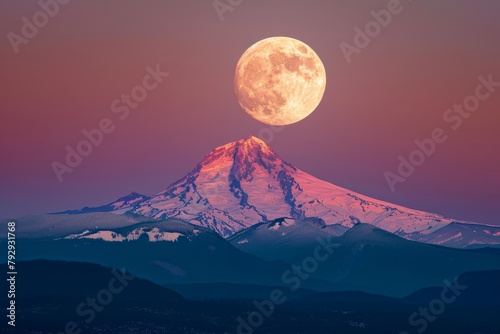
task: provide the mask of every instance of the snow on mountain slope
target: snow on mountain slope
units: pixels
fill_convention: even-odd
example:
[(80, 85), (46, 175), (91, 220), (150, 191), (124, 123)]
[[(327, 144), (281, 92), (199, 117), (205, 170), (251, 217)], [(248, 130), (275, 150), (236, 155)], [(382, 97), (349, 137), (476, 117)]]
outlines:
[(404, 235), (402, 236), (414, 241), (437, 244), (449, 247), (459, 248), (474, 247), (485, 245), (500, 247), (500, 226), (498, 227), (477, 224), (457, 223), (454, 222), (430, 234), (426, 234), (416, 233), (408, 235)]
[(168, 232), (160, 231), (158, 227), (146, 229), (144, 228), (138, 228), (126, 235), (123, 235), (113, 231), (109, 230), (102, 230), (92, 233), (88, 230), (82, 233), (67, 236), (65, 239), (91, 239), (107, 241), (117, 241), (117, 242), (138, 240), (142, 235), (146, 235), (150, 242), (165, 241), (177, 241), (179, 237), (185, 237), (185, 235), (177, 232)]
[(149, 199), (149, 196), (142, 195), (136, 192), (133, 192), (129, 194), (120, 198), (115, 201), (105, 205), (97, 207), (86, 207), (79, 210), (71, 210), (55, 213), (58, 214), (79, 214), (97, 212), (110, 212), (119, 214), (128, 211), (139, 203)]
[(281, 217), (290, 217), (296, 219), (306, 217), (317, 217), (322, 219), (328, 224), (339, 224), (348, 228), (359, 222), (372, 224), (387, 231), (407, 234), (416, 232), (426, 235), (443, 227), (454, 221), (438, 215), (410, 209), (370, 198), (318, 179), (300, 170), (283, 160), (264, 142), (254, 137), (217, 147), (209, 154), (188, 174), (151, 198), (138, 204), (133, 210), (134, 213), (156, 218), (177, 217), (198, 225), (208, 227), (227, 237), (242, 229), (260, 222), (271, 220)]
[(195, 226), (183, 221), (176, 219), (171, 219), (163, 221), (153, 221), (143, 222), (123, 227), (97, 229), (88, 229), (80, 233), (70, 234), (62, 238), (58, 238), (58, 240), (65, 239), (71, 240), (80, 239), (92, 239), (112, 242), (135, 241), (143, 238), (150, 242), (166, 241), (171, 242), (179, 241), (180, 238), (185, 238), (185, 240), (190, 241), (206, 231), (215, 232), (199, 227)]

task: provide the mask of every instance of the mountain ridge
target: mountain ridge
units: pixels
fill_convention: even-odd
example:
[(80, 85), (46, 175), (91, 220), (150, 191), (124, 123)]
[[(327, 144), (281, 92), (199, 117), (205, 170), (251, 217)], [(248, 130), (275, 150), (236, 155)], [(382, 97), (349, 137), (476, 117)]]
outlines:
[[(371, 198), (316, 178), (304, 172), (281, 158), (265, 142), (253, 136), (216, 147), (187, 174), (153, 196), (147, 196), (130, 204), (118, 206), (117, 213), (131, 213), (156, 219), (179, 218), (194, 224), (210, 228), (226, 238), (255, 224), (288, 216), (294, 220), (314, 217), (322, 219), (328, 225), (339, 225), (350, 228), (359, 223), (368, 223), (407, 239), (460, 247), (466, 247), (477, 244), (500, 244), (500, 227), (490, 226), (446, 218), (440, 215), (412, 209)], [(481, 227), (472, 232), (469, 228), (466, 233), (450, 235), (453, 231), (441, 234), (433, 234), (453, 223), (458, 224), (474, 224)]]

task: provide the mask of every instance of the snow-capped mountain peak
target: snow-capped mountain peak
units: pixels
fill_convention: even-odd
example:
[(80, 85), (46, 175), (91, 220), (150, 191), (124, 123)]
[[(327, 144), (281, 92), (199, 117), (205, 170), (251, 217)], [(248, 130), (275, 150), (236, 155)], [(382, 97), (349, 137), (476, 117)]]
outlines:
[(406, 208), (376, 200), (320, 180), (302, 171), (283, 160), (264, 142), (254, 136), (215, 148), (188, 174), (151, 198), (139, 204), (132, 212), (156, 218), (177, 217), (196, 224), (208, 227), (227, 237), (242, 229), (260, 222), (272, 220), (281, 217), (290, 217), (296, 219), (308, 217), (317, 217), (322, 219), (328, 224), (339, 224), (349, 228), (360, 222), (369, 223), (392, 232), (401, 231), (405, 233), (429, 233), (452, 222), (440, 216)]
[[(196, 225), (207, 227), (227, 238), (239, 231), (259, 223), (286, 217), (295, 220), (303, 220), (307, 218), (319, 218), (329, 227), (334, 225), (338, 228), (350, 228), (359, 223), (370, 224), (408, 239), (444, 244), (458, 231), (450, 237), (450, 233), (434, 234), (452, 223), (463, 224), (463, 223), (434, 214), (411, 209), (371, 198), (340, 187), (312, 176), (295, 167), (282, 159), (264, 141), (252, 136), (215, 148), (185, 176), (151, 197), (135, 194), (105, 206), (119, 213), (129, 212), (157, 219), (178, 218)], [(493, 227), (483, 226), (485, 236), (476, 234), (470, 236), (471, 229), (467, 229), (467, 237), (461, 237), (459, 244), (463, 247), (480, 243), (493, 244), (492, 238), (496, 240), (500, 238)]]

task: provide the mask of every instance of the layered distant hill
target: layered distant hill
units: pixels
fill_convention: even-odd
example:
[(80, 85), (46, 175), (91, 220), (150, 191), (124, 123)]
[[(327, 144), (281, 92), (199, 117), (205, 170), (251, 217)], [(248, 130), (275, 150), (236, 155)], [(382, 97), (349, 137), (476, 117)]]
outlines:
[[(107, 268), (90, 263), (37, 260), (17, 262), (18, 276), (16, 282), (16, 311), (18, 315), (15, 329), (3, 322), (0, 326), (5, 333), (63, 333), (68, 327), (82, 333), (251, 333), (251, 330), (239, 330), (241, 323), (238, 318), (248, 319), (247, 315), (263, 310), (255, 307), (269, 298), (269, 293), (278, 287), (247, 285), (214, 284), (198, 285), (186, 284), (166, 288), (117, 269)], [(408, 323), (409, 316), (422, 308), (429, 308), (429, 302), (442, 298), (443, 286), (438, 285), (424, 288), (403, 298), (394, 298), (357, 291), (331, 292), (318, 292), (307, 290), (291, 292), (283, 289), (287, 299), (283, 304), (276, 305), (271, 317), (265, 319), (256, 332), (275, 333), (399, 333), (406, 329), (412, 333), (422, 328), (420, 322)], [(467, 272), (458, 278), (458, 284), (466, 286), (452, 304), (447, 304), (445, 314), (428, 323), (426, 333), (434, 334), (451, 333), (497, 333), (500, 329), (498, 318), (499, 306), (499, 271)], [(0, 283), (0, 289), (7, 292), (9, 283), (4, 279)], [(0, 264), (0, 270), (7, 272), (7, 264)]]

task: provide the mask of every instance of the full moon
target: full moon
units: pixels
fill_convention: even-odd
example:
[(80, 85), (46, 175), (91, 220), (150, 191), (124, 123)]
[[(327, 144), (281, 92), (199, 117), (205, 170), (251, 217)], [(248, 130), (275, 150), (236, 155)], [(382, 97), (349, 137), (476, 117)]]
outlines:
[(293, 124), (309, 116), (319, 104), (323, 96), (326, 86), (326, 72), (323, 64), (317, 54), (306, 44), (296, 39), (285, 37), (272, 37), (257, 42), (244, 52), (237, 64), (234, 77), (234, 89), (240, 105), (247, 113), (255, 119), (266, 124), (279, 126)]

